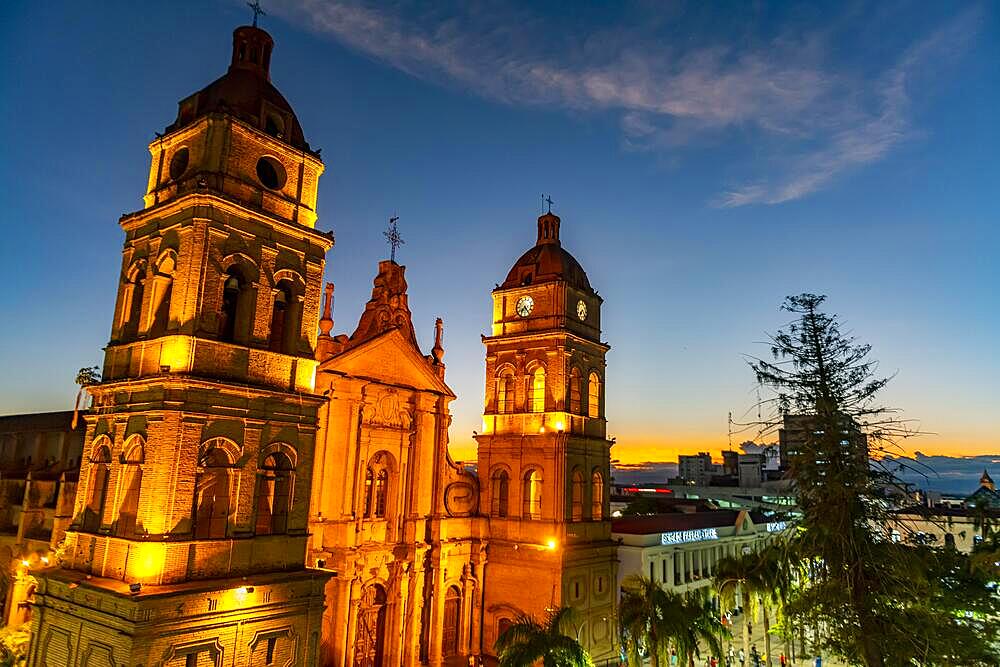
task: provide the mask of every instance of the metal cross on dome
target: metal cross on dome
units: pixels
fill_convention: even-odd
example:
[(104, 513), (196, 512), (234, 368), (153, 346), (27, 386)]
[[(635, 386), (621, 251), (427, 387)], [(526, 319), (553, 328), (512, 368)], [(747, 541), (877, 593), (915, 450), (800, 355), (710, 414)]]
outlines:
[(542, 198), (543, 205), (547, 204), (547, 212), (551, 214), (551, 209), (553, 201), (550, 195), (544, 195), (543, 193)]
[(405, 243), (398, 231), (397, 225), (399, 218), (398, 216), (393, 216), (389, 218), (388, 229), (382, 233), (386, 238), (391, 248), (390, 260), (395, 262), (395, 255), (397, 248)]
[(253, 27), (258, 27), (258, 17), (266, 14), (266, 12), (261, 8), (259, 0), (253, 0), (253, 2), (249, 2), (245, 3), (250, 7), (254, 14), (253, 23), (252, 22)]

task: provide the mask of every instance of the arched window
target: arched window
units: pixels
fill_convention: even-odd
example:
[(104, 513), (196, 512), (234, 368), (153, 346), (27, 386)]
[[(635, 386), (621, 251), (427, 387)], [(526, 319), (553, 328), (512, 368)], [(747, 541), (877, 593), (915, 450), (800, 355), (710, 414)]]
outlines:
[(218, 447), (210, 447), (200, 462), (203, 469), (196, 478), (194, 537), (200, 539), (227, 538), (231, 511), (231, 472), (232, 462), (226, 452)]
[(231, 271), (226, 278), (223, 287), (222, 307), (220, 329), (219, 335), (222, 340), (234, 342), (238, 305), (243, 284), (239, 276)]
[(545, 371), (543, 367), (539, 366), (532, 371), (529, 377), (528, 388), (528, 411), (533, 412), (545, 412)]
[(365, 496), (364, 517), (373, 518), (381, 519), (386, 518), (389, 505), (389, 472), (388, 455), (384, 452), (380, 452), (373, 457), (372, 462), (366, 470), (365, 481)]
[(224, 275), (219, 326), (219, 338), (224, 341), (243, 344), (247, 342), (252, 324), (255, 298), (255, 291), (240, 268), (234, 264)]
[(289, 511), (292, 498), (293, 464), (284, 452), (275, 452), (266, 457), (261, 468), (261, 473), (258, 484), (257, 512), (254, 532), (261, 535), (272, 534), (282, 534), (286, 532)]
[(370, 467), (366, 471), (364, 486), (364, 507), (363, 516), (368, 517), (372, 516), (374, 487), (374, 473)]
[(571, 521), (582, 521), (583, 517), (583, 506), (584, 478), (583, 473), (578, 469), (574, 469), (571, 478)]
[(376, 518), (382, 518), (386, 517), (388, 489), (388, 482), (389, 478), (387, 470), (384, 468), (377, 473), (375, 483), (375, 505), (374, 514)]
[(144, 294), (144, 269), (141, 265), (134, 270), (125, 290), (126, 303), (124, 307), (125, 316), (123, 324), (123, 336), (127, 338), (133, 338), (138, 334), (141, 317)]
[(139, 499), (142, 481), (142, 469), (138, 464), (130, 463), (123, 466), (123, 495), (119, 507), (116, 534), (123, 537), (135, 535), (136, 531)]
[(150, 336), (162, 335), (167, 330), (172, 292), (174, 274), (176, 266), (175, 252), (168, 250), (161, 258), (156, 267), (156, 272), (152, 279), (153, 290), (151, 298), (152, 304), (153, 319), (150, 329)]
[(596, 372), (590, 372), (588, 380), (588, 416), (592, 418), (596, 418), (600, 416), (601, 380)]
[(603, 477), (600, 471), (594, 470), (592, 474), (591, 487), (591, 519), (597, 521), (603, 520), (604, 494), (604, 482)]
[(531, 470), (524, 474), (522, 495), (523, 505), (522, 518), (529, 519), (539, 519), (541, 515), (542, 485), (542, 481), (540, 472), (536, 470)]
[(83, 532), (97, 532), (102, 524), (107, 493), (111, 459), (110, 446), (103, 444), (97, 447), (91, 460), (90, 480), (86, 505), (82, 525)]
[(570, 372), (569, 385), (569, 411), (574, 414), (580, 414), (581, 410), (581, 376), (580, 372), (577, 368), (573, 367)]
[(496, 381), (496, 412), (501, 414), (506, 413), (510, 413), (514, 411), (514, 380), (512, 371), (508, 369), (502, 372)]
[(293, 355), (297, 343), (300, 315), (300, 308), (296, 300), (294, 291), (290, 282), (282, 279), (276, 286), (269, 338), (269, 350)]
[(387, 599), (385, 590), (380, 584), (372, 584), (363, 589), (357, 615), (357, 630), (354, 645), (353, 665), (368, 667), (383, 667), (385, 648), (386, 605)]
[(491, 515), (499, 517), (506, 517), (508, 513), (509, 487), (509, 476), (507, 472), (501, 469), (494, 472), (491, 478)]
[(269, 350), (279, 352), (283, 351), (283, 345), (289, 304), (292, 298), (289, 290), (282, 284), (275, 292), (270, 329), (269, 346)]

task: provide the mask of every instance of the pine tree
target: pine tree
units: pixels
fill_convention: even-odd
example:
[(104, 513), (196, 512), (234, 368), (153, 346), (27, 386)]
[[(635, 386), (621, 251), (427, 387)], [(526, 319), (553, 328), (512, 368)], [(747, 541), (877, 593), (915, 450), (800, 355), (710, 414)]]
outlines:
[[(964, 619), (961, 587), (969, 588), (963, 596), (975, 600), (996, 595), (973, 577), (939, 577), (942, 561), (935, 551), (891, 542), (886, 533), (888, 509), (879, 489), (897, 482), (891, 472), (877, 463), (883, 454), (898, 450), (898, 440), (913, 434), (909, 424), (876, 400), (890, 378), (876, 377), (877, 363), (870, 358), (871, 347), (842, 332), (838, 318), (819, 310), (826, 297), (804, 294), (787, 298), (782, 308), (797, 318), (771, 337), (772, 360), (752, 359), (750, 363), (759, 383), (775, 391), (772, 426), (790, 414), (806, 421), (805, 437), (788, 461), (801, 516), (791, 546), (809, 574), (788, 607), (805, 623), (822, 629), (823, 645), (850, 660), (871, 667), (918, 664), (994, 664), (989, 642), (998, 635), (988, 624), (971, 624)], [(951, 553), (951, 566), (968, 574), (968, 559)]]

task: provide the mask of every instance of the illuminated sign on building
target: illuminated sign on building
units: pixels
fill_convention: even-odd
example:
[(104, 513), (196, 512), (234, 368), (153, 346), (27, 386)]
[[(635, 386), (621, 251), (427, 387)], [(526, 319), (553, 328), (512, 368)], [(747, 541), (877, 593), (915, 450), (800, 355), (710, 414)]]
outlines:
[(778, 532), (782, 531), (786, 529), (788, 524), (784, 521), (779, 521), (775, 522), (767, 522), (766, 527), (767, 532)]
[(707, 528), (694, 530), (676, 531), (661, 533), (661, 545), (670, 545), (687, 543), (718, 539), (717, 528)]

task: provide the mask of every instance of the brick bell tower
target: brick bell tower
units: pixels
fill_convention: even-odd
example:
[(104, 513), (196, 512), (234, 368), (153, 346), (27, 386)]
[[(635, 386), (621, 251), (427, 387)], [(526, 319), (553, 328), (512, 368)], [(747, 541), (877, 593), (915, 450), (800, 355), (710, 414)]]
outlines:
[(149, 147), (152, 159), (144, 208), (119, 219), (125, 235), (117, 302), (100, 385), (94, 387), (73, 521), (66, 538), (60, 566), (39, 573), (32, 622), (31, 665), (284, 665), (317, 663), (327, 573), (305, 569), (308, 510), (318, 410), (324, 399), (314, 394), (315, 352), (325, 254), (333, 245), (332, 235), (315, 231), (317, 186), (324, 164), (305, 140), (293, 110), (269, 80), (272, 39), (265, 31), (245, 25), (234, 31), (231, 63), (227, 74), (180, 102), (177, 119)]
[(550, 212), (538, 218), (537, 243), (516, 262), (503, 283), (493, 291), (493, 334), (483, 339), (486, 347), (486, 390), (482, 433), (477, 435), (482, 512), (488, 514), (490, 542), (485, 578), (484, 649), (490, 653), (497, 636), (521, 612), (543, 619), (548, 611), (568, 606), (576, 610), (577, 636), (595, 660), (615, 657), (614, 586), (618, 556), (610, 537), (608, 509), (611, 442), (606, 438), (605, 401), (605, 356), (610, 346), (600, 341), (600, 297), (592, 287), (582, 267), (560, 243), (560, 218)]

